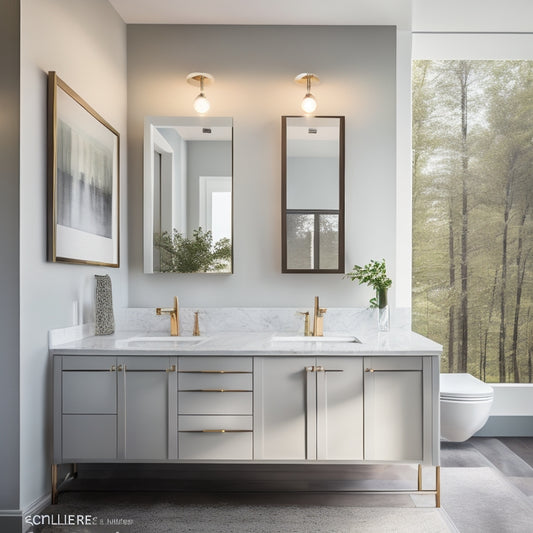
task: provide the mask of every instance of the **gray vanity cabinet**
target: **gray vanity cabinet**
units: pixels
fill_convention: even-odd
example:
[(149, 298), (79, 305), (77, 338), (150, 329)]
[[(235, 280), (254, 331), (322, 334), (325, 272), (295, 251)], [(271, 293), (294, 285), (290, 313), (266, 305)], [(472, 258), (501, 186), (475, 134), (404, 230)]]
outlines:
[(307, 357), (265, 357), (255, 359), (254, 414), (255, 458), (268, 460), (363, 460), (363, 397), (362, 358), (344, 357), (327, 357), (323, 358)]
[(180, 460), (214, 461), (219, 460), (253, 460), (253, 361), (251, 357), (180, 357), (178, 368), (178, 456)]
[(364, 385), (365, 395), (364, 412), (365, 460), (408, 461), (423, 463), (431, 458), (433, 452), (431, 448), (432, 434), (438, 421), (438, 407), (433, 404), (432, 362), (430, 357), (366, 357), (364, 361)]
[(177, 458), (177, 395), (176, 358), (164, 357), (55, 356), (54, 361), (54, 458), (55, 464), (70, 462), (96, 462), (122, 460), (161, 460)]

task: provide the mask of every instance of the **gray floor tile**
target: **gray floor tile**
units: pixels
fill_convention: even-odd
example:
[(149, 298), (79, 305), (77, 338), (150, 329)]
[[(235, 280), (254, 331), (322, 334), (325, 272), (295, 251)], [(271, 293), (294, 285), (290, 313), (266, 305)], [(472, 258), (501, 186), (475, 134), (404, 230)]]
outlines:
[(504, 438), (500, 438), (498, 439), (533, 468), (533, 438), (519, 437), (506, 437)]
[(527, 463), (512, 451), (500, 440), (496, 438), (486, 438), (480, 437), (470, 439), (469, 442), (479, 451), (498, 469), (506, 476), (515, 477), (533, 477), (533, 468)]
[(441, 467), (484, 467), (491, 466), (491, 464), (478, 449), (476, 449), (468, 440), (467, 442), (459, 443), (441, 442)]

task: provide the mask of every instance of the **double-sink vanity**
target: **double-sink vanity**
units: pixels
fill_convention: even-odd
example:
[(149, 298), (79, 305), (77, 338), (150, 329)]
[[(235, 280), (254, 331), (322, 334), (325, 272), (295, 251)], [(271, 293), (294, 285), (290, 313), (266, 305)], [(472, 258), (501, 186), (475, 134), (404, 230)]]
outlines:
[(369, 327), (362, 335), (355, 331), (330, 332), (315, 337), (289, 331), (213, 331), (205, 335), (174, 336), (167, 332), (121, 331), (109, 336), (91, 336), (52, 346), (54, 384), (53, 501), (57, 500), (57, 466), (66, 463), (132, 462), (260, 463), (413, 463), (419, 465), (419, 490), (421, 486), (421, 465), (439, 466), (439, 371), (441, 346), (404, 328), (381, 334)]

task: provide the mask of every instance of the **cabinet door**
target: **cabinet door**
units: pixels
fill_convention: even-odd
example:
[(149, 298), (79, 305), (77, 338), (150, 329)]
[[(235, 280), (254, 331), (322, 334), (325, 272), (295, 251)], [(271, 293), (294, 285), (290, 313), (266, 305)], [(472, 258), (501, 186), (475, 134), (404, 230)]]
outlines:
[(363, 362), (361, 357), (326, 357), (317, 359), (316, 373), (317, 387), (317, 460), (363, 460)]
[(162, 357), (126, 357), (118, 360), (119, 402), (119, 449), (123, 458), (127, 460), (161, 460), (177, 458), (177, 389), (176, 358)]
[[(316, 455), (315, 429), (316, 425), (316, 374), (305, 370), (315, 365), (315, 357), (257, 357), (254, 363), (254, 458), (269, 460), (297, 460), (314, 459)], [(313, 406), (308, 410), (308, 403)]]
[(54, 448), (54, 457), (57, 462), (83, 462), (113, 460), (117, 459), (117, 387), (114, 357), (95, 356), (87, 357), (65, 356), (55, 359), (54, 371), (59, 381), (53, 385), (59, 389), (55, 394), (57, 407), (54, 416), (61, 418), (61, 427), (55, 425)]
[(397, 357), (369, 357), (364, 360), (365, 372), (364, 370), (365, 460), (412, 461), (423, 461), (423, 388), (422, 357)]

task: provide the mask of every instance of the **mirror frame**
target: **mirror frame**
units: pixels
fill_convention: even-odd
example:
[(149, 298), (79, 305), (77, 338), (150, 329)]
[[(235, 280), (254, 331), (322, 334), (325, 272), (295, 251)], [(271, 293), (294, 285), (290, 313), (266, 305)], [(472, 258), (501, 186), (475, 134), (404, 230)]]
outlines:
[[(143, 274), (188, 274), (229, 275), (234, 273), (234, 130), (233, 117), (215, 117), (155, 116), (145, 116), (144, 121), (143, 155)], [(153, 264), (153, 201), (154, 197), (153, 190), (153, 163), (154, 129), (161, 127), (171, 127), (176, 125), (176, 121), (180, 120), (204, 127), (226, 127), (231, 126), (231, 261), (230, 270), (225, 272), (193, 272), (187, 273), (154, 271)]]
[[(282, 195), (281, 223), (282, 231), (282, 273), (345, 273), (345, 116), (306, 116), (288, 115), (281, 117), (282, 121)], [(339, 119), (339, 208), (338, 212), (339, 220), (338, 268), (334, 269), (326, 269), (317, 267), (318, 261), (318, 253), (315, 259), (315, 268), (303, 269), (290, 269), (287, 265), (287, 215), (289, 210), (287, 208), (287, 119), (292, 118), (314, 118)], [(329, 210), (322, 210), (325, 213), (333, 213)], [(316, 246), (318, 235), (315, 238), (315, 246)], [(321, 210), (312, 210), (319, 213)]]

